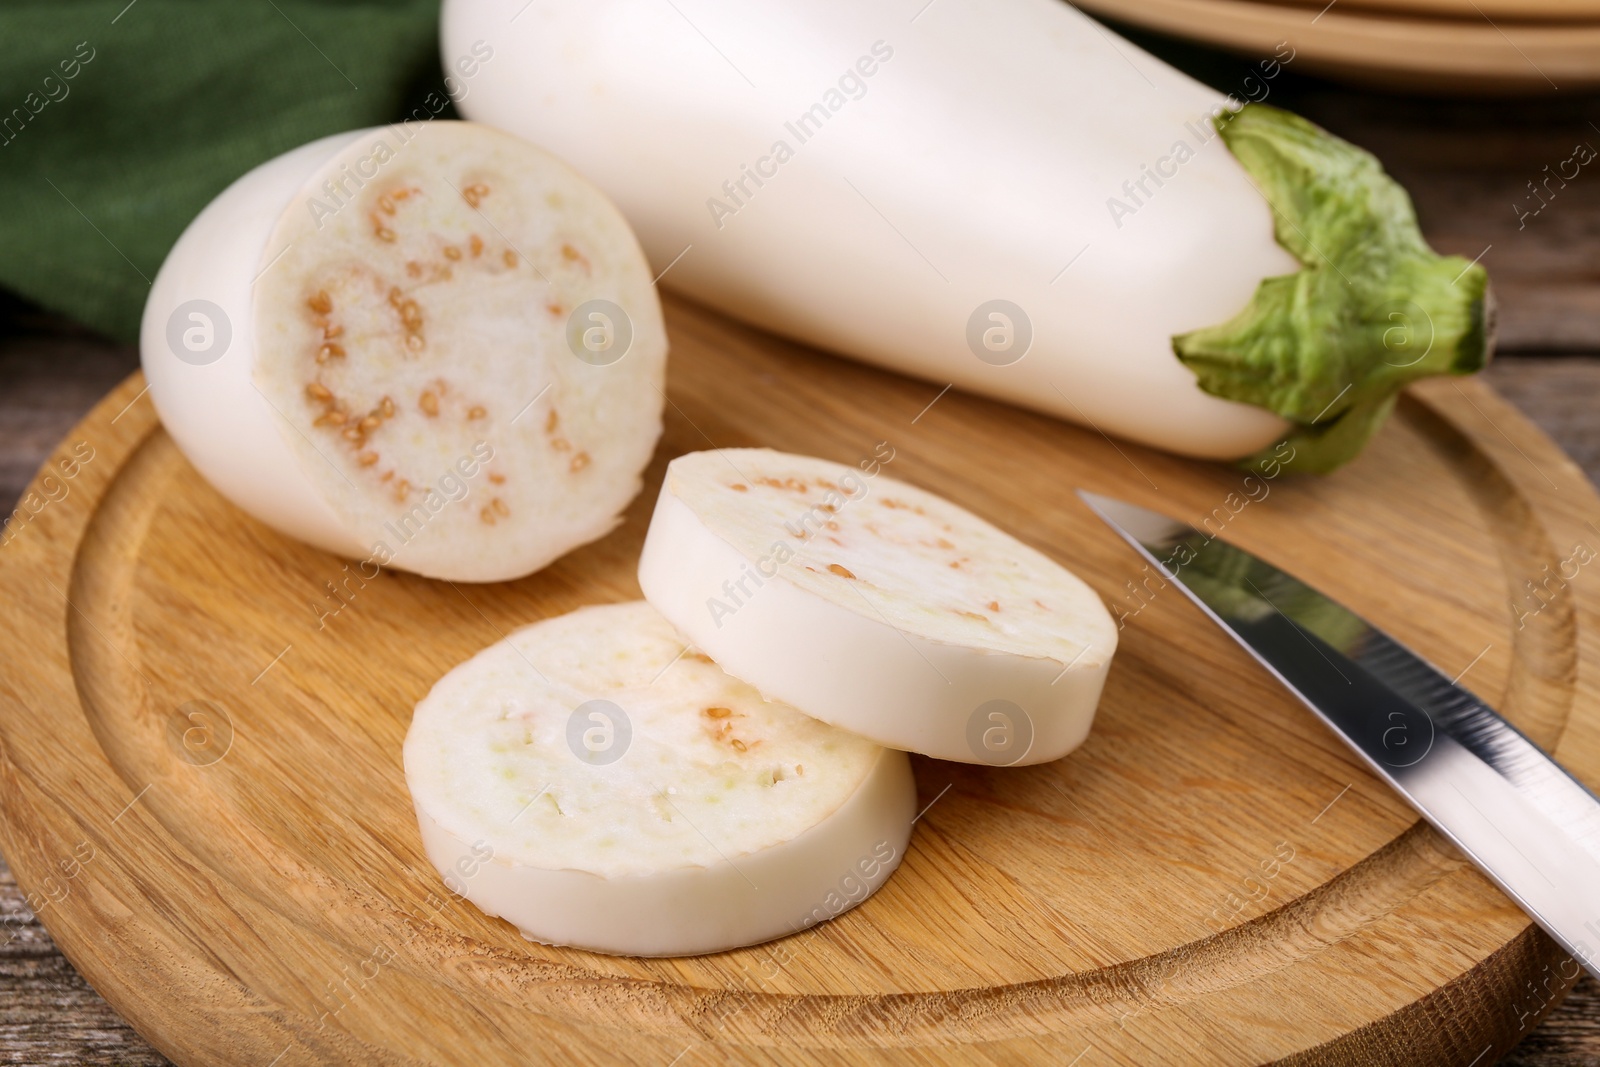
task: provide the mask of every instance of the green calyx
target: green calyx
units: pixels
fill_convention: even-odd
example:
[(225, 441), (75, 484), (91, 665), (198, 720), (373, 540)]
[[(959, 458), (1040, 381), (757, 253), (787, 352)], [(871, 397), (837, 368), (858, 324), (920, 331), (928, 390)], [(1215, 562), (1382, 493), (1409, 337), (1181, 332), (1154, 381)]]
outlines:
[[(1253, 103), (1214, 122), (1224, 142), (1255, 181), (1273, 210), (1275, 239), (1304, 265), (1296, 274), (1263, 279), (1248, 305), (1229, 321), (1173, 337), (1173, 350), (1209, 394), (1270, 409), (1295, 424), (1284, 441), (1293, 448), (1289, 470), (1329, 472), (1355, 456), (1386, 417), (1404, 385), (1429, 375), (1474, 373), (1485, 365), (1492, 351), (1492, 304), (1485, 269), (1460, 257), (1435, 255), (1422, 238), (1410, 198), (1370, 154), (1283, 110)], [(1284, 461), (1281, 443), (1242, 463), (1251, 468)]]

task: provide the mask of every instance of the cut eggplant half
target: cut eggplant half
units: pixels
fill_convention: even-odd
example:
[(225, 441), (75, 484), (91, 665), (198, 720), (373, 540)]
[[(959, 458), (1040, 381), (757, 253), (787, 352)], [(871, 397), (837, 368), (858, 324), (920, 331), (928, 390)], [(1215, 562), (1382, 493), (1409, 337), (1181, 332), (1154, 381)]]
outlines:
[(661, 428), (666, 338), (651, 274), (631, 231), (607, 198), (555, 157), (508, 134), (471, 123), (438, 121), (338, 135), (303, 147), (253, 170), (217, 197), (181, 236), (156, 279), (142, 324), (142, 361), (156, 408), (178, 447), (216, 488), (257, 519), (322, 548), (442, 578), (483, 582), (518, 577), (611, 530), (636, 492)]
[(453, 891), (516, 926), (529, 940), (616, 954), (652, 956), (708, 953), (771, 940), (841, 914), (882, 886), (905, 852), (915, 814), (915, 790), (907, 758), (764, 698), (692, 647), (648, 604), (638, 601), (586, 608), (521, 629), (445, 675), (418, 705), (404, 746), (405, 770), (427, 855)]
[(1047, 556), (933, 493), (849, 466), (762, 449), (725, 449), (683, 455), (670, 463), (641, 556), (639, 579), (646, 599), (728, 672), (810, 715), (888, 746), (954, 761), (997, 765), (1028, 764), (1057, 759), (1086, 738), (1117, 641), (1117, 627), (1096, 592)]

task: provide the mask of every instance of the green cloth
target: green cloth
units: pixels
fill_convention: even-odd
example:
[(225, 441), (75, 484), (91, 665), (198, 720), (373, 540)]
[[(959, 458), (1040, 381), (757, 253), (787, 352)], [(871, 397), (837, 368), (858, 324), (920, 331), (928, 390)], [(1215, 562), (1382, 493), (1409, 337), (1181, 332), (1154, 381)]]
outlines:
[(401, 119), (416, 110), (451, 115), (438, 56), (438, 0), (72, 0), (6, 0), (0, 14), (0, 286), (120, 340), (134, 340), (151, 279), (186, 224), (228, 184), (257, 165), (320, 136)]

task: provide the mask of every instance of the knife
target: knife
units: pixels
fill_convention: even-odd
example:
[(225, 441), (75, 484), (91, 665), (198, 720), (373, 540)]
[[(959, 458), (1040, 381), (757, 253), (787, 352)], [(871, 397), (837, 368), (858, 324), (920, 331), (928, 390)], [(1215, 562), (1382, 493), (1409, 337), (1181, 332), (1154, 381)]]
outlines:
[(1394, 639), (1295, 577), (1216, 537), (1154, 511), (1080, 490), (1083, 501), (1258, 660), (1511, 898), (1588, 972), (1600, 979), (1600, 799), (1484, 702)]

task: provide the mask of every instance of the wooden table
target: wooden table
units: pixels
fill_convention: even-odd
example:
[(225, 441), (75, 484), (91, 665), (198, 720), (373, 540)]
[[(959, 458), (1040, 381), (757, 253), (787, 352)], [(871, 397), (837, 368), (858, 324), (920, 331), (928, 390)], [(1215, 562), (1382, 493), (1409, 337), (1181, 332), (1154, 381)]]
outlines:
[[(1293, 108), (1376, 152), (1414, 195), (1425, 230), (1437, 249), (1483, 259), (1501, 299), (1501, 359), (1487, 372), (1492, 383), (1540, 425), (1600, 483), (1600, 176), (1580, 175), (1536, 217), (1518, 219), (1528, 183), (1568, 156), (1579, 141), (1600, 145), (1600, 99), (1562, 94), (1514, 102), (1430, 101), (1359, 92), (1288, 74), (1277, 82), (1272, 102)], [(0, 862), (0, 1063), (145, 1065), (166, 1063), (73, 971), (25, 905), (9, 873)], [(137, 354), (0, 296), (0, 503), (15, 501), (48, 450), (97, 399), (137, 366)], [(1600, 1064), (1600, 984), (1588, 979), (1503, 1063), (1533, 1067), (1572, 1067)], [(1219, 83), (1231, 76), (1223, 63)]]

